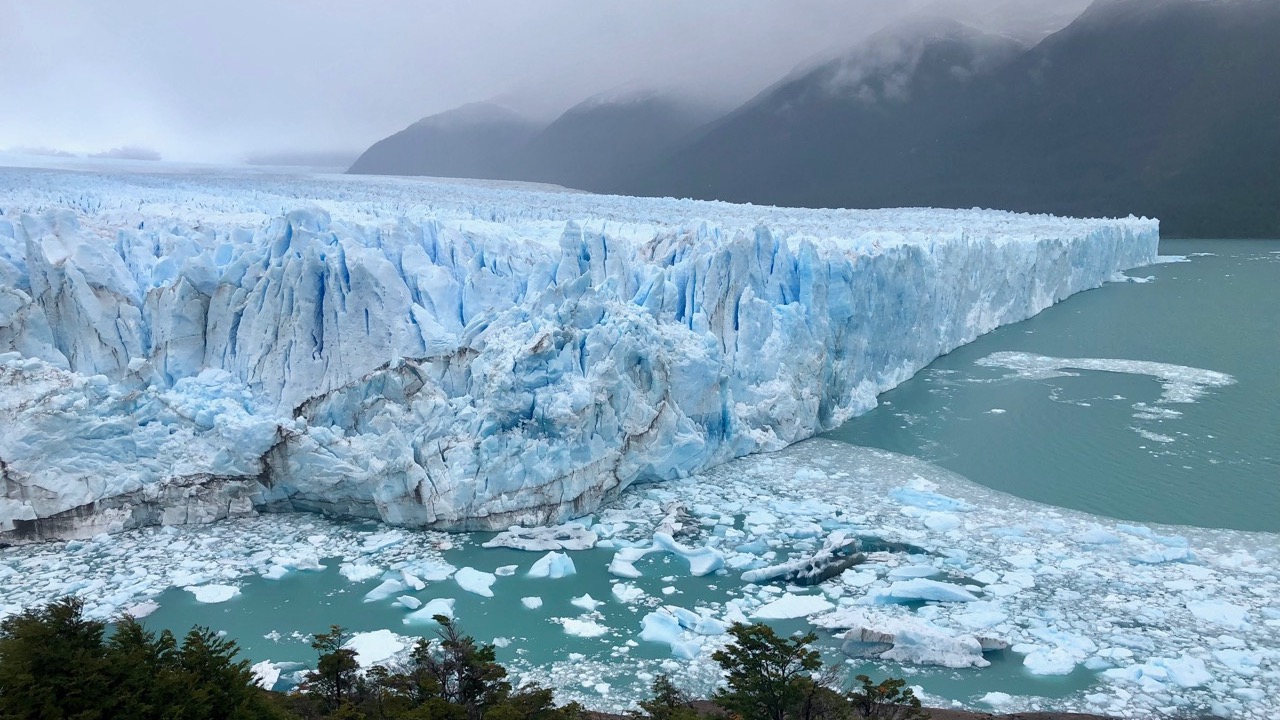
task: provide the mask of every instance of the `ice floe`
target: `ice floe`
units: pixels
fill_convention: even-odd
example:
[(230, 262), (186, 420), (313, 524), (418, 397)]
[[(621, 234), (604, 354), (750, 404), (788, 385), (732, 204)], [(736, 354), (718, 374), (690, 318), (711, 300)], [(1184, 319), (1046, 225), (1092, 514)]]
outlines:
[(213, 584), (200, 586), (189, 586), (184, 589), (192, 593), (197, 602), (210, 604), (226, 602), (240, 594), (240, 588), (234, 586)]
[(454, 575), (455, 582), (464, 590), (486, 597), (493, 597), (494, 593), (491, 588), (496, 579), (495, 574), (481, 571), (469, 567), (465, 567), (456, 571)]
[(356, 652), (356, 659), (361, 667), (369, 667), (390, 659), (411, 645), (411, 640), (385, 629), (367, 632), (355, 633), (342, 647)]
[(436, 598), (427, 602), (419, 609), (406, 616), (403, 622), (408, 624), (436, 623), (434, 619), (437, 615), (452, 619), (454, 615), (455, 600), (451, 598)]
[(531, 578), (546, 578), (557, 579), (576, 574), (576, 568), (572, 559), (566, 554), (554, 551), (548, 553), (532, 564), (527, 574)]
[(804, 617), (830, 610), (835, 606), (822, 595), (798, 595), (787, 593), (781, 597), (765, 604), (755, 610), (753, 616), (762, 619), (787, 619)]

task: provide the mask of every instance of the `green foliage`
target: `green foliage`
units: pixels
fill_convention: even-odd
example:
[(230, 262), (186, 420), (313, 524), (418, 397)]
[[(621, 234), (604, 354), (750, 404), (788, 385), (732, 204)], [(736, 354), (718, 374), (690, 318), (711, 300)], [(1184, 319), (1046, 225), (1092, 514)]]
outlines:
[(653, 720), (697, 720), (700, 716), (693, 706), (692, 699), (688, 694), (674, 685), (667, 674), (659, 674), (651, 684), (652, 698), (638, 703), (642, 710)]
[(877, 685), (866, 675), (859, 675), (855, 678), (861, 685), (849, 694), (849, 700), (853, 707), (857, 717), (869, 720), (926, 720), (930, 716), (921, 709), (921, 703), (910, 688), (906, 688), (906, 681), (901, 679), (887, 679)]
[[(575, 703), (557, 708), (551, 690), (535, 685), (513, 687), (493, 648), (461, 633), (449, 617), (435, 616), (440, 628), (435, 638), (419, 640), (404, 666), (359, 668), (355, 652), (344, 647), (350, 634), (336, 624), (313, 638), (319, 661), (299, 689), (285, 695), (257, 689), (247, 660), (236, 661), (237, 645), (206, 628), (194, 627), (180, 642), (168, 631), (153, 633), (129, 616), (119, 620), (108, 638), (106, 623), (85, 619), (81, 600), (69, 597), (0, 621), (0, 720), (36, 718), (51, 720), (284, 720), (288, 718), (359, 720), (581, 720), (584, 711)], [(834, 690), (835, 669), (825, 667), (813, 645), (815, 634), (783, 639), (766, 625), (735, 624), (728, 630), (735, 642), (712, 655), (725, 672), (728, 687), (715, 693), (715, 702), (741, 720), (923, 720), (928, 717), (904, 680), (889, 679), (877, 685), (861, 674), (860, 687), (844, 696)], [(652, 698), (639, 704), (651, 720), (701, 720), (691, 698), (663, 674), (651, 683)]]
[(319, 654), (316, 670), (306, 673), (303, 688), (320, 699), (330, 711), (337, 711), (353, 696), (357, 688), (359, 665), (356, 659), (357, 653), (353, 650), (343, 647), (350, 637), (346, 630), (338, 625), (331, 625), (329, 633), (316, 634), (311, 645)]
[(201, 627), (190, 631), (180, 646), (169, 631), (156, 636), (130, 617), (122, 618), (109, 640), (105, 639), (106, 623), (84, 619), (82, 600), (65, 598), (39, 609), (31, 610), (0, 623), (0, 719), (63, 718), (70, 720), (104, 720), (108, 718), (208, 720), (262, 720), (280, 717), (254, 683), (247, 661), (235, 661), (236, 645)]
[(108, 716), (109, 708), (103, 706), (111, 692), (110, 666), (104, 641), (105, 624), (83, 618), (83, 602), (76, 598), (64, 598), (47, 606), (7, 618), (0, 626), (0, 718), (66, 718), (70, 720), (91, 720)]
[(374, 667), (360, 672), (352, 652), (341, 647), (348, 638), (345, 630), (336, 626), (316, 636), (313, 645), (321, 655), (316, 670), (308, 674), (300, 692), (291, 693), (283, 703), (291, 713), (303, 718), (345, 718), (349, 720), (577, 720), (581, 709), (573, 704), (557, 709), (551, 690), (535, 686), (512, 687), (505, 668), (496, 662), (495, 646), (477, 643), (474, 638), (462, 634), (449, 617), (435, 616), (440, 628), (435, 637), (420, 639), (403, 667)]
[(510, 698), (512, 689), (506, 678), (507, 670), (497, 663), (494, 645), (478, 645), (473, 638), (461, 634), (451, 619), (438, 614), (434, 618), (441, 628), (435, 641), (420, 640), (413, 651), (411, 673), (420, 678), (419, 687), (429, 690), (446, 702), (464, 708), (467, 720), (481, 720), (490, 709)]
[(830, 702), (829, 691), (815, 677), (824, 667), (818, 652), (810, 647), (817, 637), (812, 633), (790, 639), (779, 637), (768, 625), (735, 623), (728, 631), (735, 642), (711, 655), (726, 673), (727, 689), (717, 691), (713, 698), (719, 706), (745, 720), (813, 720), (841, 710), (839, 703)]

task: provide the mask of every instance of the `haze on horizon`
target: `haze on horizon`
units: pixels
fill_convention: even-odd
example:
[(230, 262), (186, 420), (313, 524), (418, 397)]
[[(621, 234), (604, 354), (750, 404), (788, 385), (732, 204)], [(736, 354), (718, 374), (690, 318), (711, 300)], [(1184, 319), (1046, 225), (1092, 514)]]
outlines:
[(915, 14), (948, 16), (1024, 36), (1041, 34), (1067, 23), (1087, 2), (1079, 0), (910, 0), (891, 4), (876, 0), (656, 0), (644, 3), (578, 0), (448, 2), (444, 0), (386, 0), (373, 12), (362, 4), (324, 0), (301, 5), (283, 0), (233, 0), (199, 7), (159, 0), (121, 0), (109, 4), (84, 0), (0, 1), (10, 22), (0, 24), (0, 91), (7, 109), (0, 117), (0, 148), (48, 148), (84, 154), (122, 147), (151, 148), (172, 160), (237, 163), (257, 153), (358, 151), (422, 117), (473, 102), (496, 99), (518, 111), (548, 120), (580, 100), (619, 88), (660, 89), (691, 95), (727, 109), (746, 100), (799, 65), (846, 50), (879, 29)]

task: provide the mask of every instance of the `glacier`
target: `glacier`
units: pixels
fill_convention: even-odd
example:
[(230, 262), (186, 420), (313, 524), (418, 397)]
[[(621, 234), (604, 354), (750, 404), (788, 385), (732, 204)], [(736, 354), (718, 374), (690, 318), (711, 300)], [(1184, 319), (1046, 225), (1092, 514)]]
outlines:
[(634, 483), (677, 479), (746, 454), (781, 449), (875, 407), (876, 396), (960, 344), (1157, 259), (1158, 221), (1141, 218), (1087, 220), (976, 210), (803, 210), (683, 200), (602, 196), (511, 183), (258, 174), (228, 171), (103, 173), (0, 168), (0, 544), (78, 538), (141, 526), (198, 523), (268, 511), (315, 511), (409, 526), (470, 530), (559, 523), (591, 512)]

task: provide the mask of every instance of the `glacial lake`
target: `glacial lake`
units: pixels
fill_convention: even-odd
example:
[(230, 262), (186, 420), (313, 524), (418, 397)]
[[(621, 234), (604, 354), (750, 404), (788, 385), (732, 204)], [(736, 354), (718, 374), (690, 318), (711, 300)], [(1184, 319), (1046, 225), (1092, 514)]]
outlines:
[[(1188, 258), (1129, 272), (1146, 282), (1117, 282), (1070, 298), (1027, 321), (1000, 329), (948, 354), (882, 398), (881, 407), (820, 438), (775, 454), (743, 459), (687, 481), (638, 487), (587, 521), (610, 529), (603, 546), (569, 553), (577, 573), (560, 579), (528, 577), (528, 568), (545, 553), (479, 547), (492, 535), (413, 532), (302, 515), (266, 517), (197, 528), (149, 529), (87, 543), (10, 550), (0, 555), (22, 586), (0, 595), (0, 606), (78, 589), (107, 608), (128, 607), (150, 587), (171, 587), (154, 597), (147, 626), (183, 632), (197, 623), (235, 637), (247, 659), (277, 663), (284, 688), (315, 658), (307, 636), (338, 622), (357, 634), (391, 630), (402, 644), (433, 631), (430, 625), (405, 623), (409, 611), (394, 598), (449, 599), (462, 630), (490, 643), (518, 675), (546, 683), (593, 708), (623, 708), (642, 696), (653, 674), (667, 671), (695, 692), (706, 692), (717, 679), (708, 648), (691, 659), (667, 644), (641, 638), (643, 618), (670, 605), (722, 620), (751, 616), (773, 598), (792, 596), (853, 609), (868, 587), (886, 586), (898, 571), (931, 566), (934, 579), (963, 583), (985, 571), (994, 578), (975, 611), (915, 603), (911, 614), (1023, 644), (985, 657), (990, 667), (961, 669), (850, 660), (850, 671), (906, 677), (934, 703), (993, 708), (991, 692), (1015, 696), (1003, 709), (1151, 710), (1164, 704), (1234, 703), (1233, 683), (1260, 682), (1214, 664), (1212, 651), (1280, 647), (1280, 539), (1280, 376), (1272, 361), (1280, 355), (1280, 242), (1163, 242), (1161, 252)], [(914, 543), (925, 549), (819, 588), (756, 587), (739, 579), (737, 543), (767, 543), (769, 563), (812, 548), (833, 528)], [(722, 547), (730, 567), (698, 578), (680, 555), (656, 552), (634, 563), (641, 577), (621, 578), (608, 571), (616, 547), (646, 544), (669, 501), (685, 502), (699, 533), (688, 545)], [(1103, 677), (1107, 656), (1125, 668), (1135, 647), (1140, 657), (1205, 657), (1218, 683), (1161, 695)], [(512, 565), (486, 598), (443, 578), (369, 603), (365, 596), (385, 578), (445, 565), (491, 572)], [(1202, 634), (1205, 616), (1187, 612), (1190, 604), (1222, 601), (1247, 609), (1253, 623)], [(1030, 652), (1080, 652), (1070, 672), (1035, 675), (1023, 661)], [(200, 603), (183, 585), (226, 584), (240, 591), (224, 603)], [(277, 580), (264, 578), (261, 570), (285, 557), (304, 558)], [(809, 628), (805, 619), (771, 620), (784, 633)], [(829, 657), (838, 658), (838, 641), (822, 633)], [(373, 568), (368, 577), (348, 578), (360, 564)], [(621, 584), (634, 593), (627, 601), (614, 591)]]
[[(1161, 254), (1187, 256), (1188, 262), (1160, 264), (1129, 272), (1130, 277), (1154, 279), (1145, 283), (1115, 283), (1074, 296), (1028, 320), (999, 329), (938, 359), (908, 382), (880, 396), (881, 406), (826, 435), (832, 439), (911, 455), (962, 474), (975, 482), (1035, 501), (1133, 521), (1280, 532), (1280, 315), (1280, 241), (1162, 241)], [(978, 365), (978, 361), (1002, 350), (1053, 357), (1152, 361), (1228, 373), (1235, 384), (1208, 389), (1192, 403), (1165, 403), (1164, 412), (1148, 413), (1161, 397), (1161, 381), (1148, 375), (1075, 369), (1068, 376), (1031, 380), (1008, 377), (1008, 369)]]

